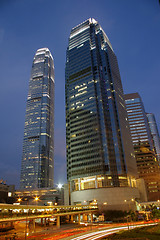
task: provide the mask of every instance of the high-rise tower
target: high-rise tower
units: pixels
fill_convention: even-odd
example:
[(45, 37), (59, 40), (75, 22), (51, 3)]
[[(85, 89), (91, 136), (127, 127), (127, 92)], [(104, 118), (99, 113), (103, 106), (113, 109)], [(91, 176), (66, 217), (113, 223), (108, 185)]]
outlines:
[(137, 172), (133, 148), (131, 140), (127, 118), (127, 114), (124, 101), (122, 85), (120, 77), (117, 59), (110, 42), (108, 38), (103, 30), (96, 20), (90, 18), (86, 21), (72, 29), (69, 39), (69, 45), (67, 49), (66, 66), (66, 133), (67, 155), (67, 176), (70, 183), (72, 192), (93, 189), (117, 187), (124, 187), (131, 186), (132, 179), (137, 176)]
[(29, 83), (29, 91), (27, 101), (25, 121), (24, 137), (23, 144), (23, 151), (21, 171), (21, 176), (20, 185), (21, 189), (25, 189), (48, 188), (53, 187), (53, 175), (54, 161), (53, 157), (54, 149), (54, 65), (53, 58), (48, 48), (42, 48), (37, 50), (33, 60), (31, 75)]
[(132, 141), (133, 142), (136, 159), (139, 176), (145, 180), (146, 185), (148, 192), (148, 200), (152, 201), (154, 200), (158, 200), (160, 195), (160, 170), (158, 162), (155, 153), (154, 148), (154, 144), (151, 133), (147, 118), (142, 100), (139, 94), (137, 93), (133, 93), (129, 94), (125, 94), (125, 100), (128, 114), (128, 118), (130, 126)]
[(147, 115), (149, 127), (150, 127), (151, 133), (153, 139), (154, 147), (156, 154), (159, 164), (160, 166), (160, 139), (157, 125), (155, 117), (153, 113), (149, 113), (145, 114)]

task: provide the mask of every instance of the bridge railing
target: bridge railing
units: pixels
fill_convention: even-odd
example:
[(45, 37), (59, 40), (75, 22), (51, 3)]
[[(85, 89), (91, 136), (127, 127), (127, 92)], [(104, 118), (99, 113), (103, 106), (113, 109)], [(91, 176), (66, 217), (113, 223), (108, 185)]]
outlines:
[(4, 204), (0, 204), (0, 218), (12, 218), (19, 217), (32, 216), (51, 215), (63, 213), (80, 212), (84, 211), (89, 211), (97, 210), (98, 208), (97, 206), (87, 205), (83, 205), (65, 206), (44, 206), (26, 205), (18, 205)]

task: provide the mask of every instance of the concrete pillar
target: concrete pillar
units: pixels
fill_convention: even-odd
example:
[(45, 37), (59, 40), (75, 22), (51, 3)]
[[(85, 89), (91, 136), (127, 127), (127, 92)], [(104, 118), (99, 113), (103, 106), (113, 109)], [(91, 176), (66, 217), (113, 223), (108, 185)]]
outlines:
[(73, 222), (74, 215), (71, 215), (71, 222)]
[(78, 214), (78, 224), (80, 224), (80, 216), (82, 215)]
[(60, 216), (57, 216), (57, 227), (59, 230), (60, 226)]
[(87, 214), (83, 214), (83, 222), (87, 221), (88, 220), (87, 217), (88, 215)]
[(89, 214), (86, 214), (86, 221), (89, 222)]
[(149, 213), (146, 212), (146, 219), (148, 222), (149, 218)]
[(33, 231), (35, 232), (36, 231), (35, 224), (35, 219), (33, 219)]
[(50, 223), (50, 219), (48, 218), (47, 224), (49, 227)]
[(91, 219), (91, 224), (93, 221), (93, 214), (91, 213), (90, 215)]
[(44, 225), (46, 226), (47, 221), (45, 217), (44, 220)]

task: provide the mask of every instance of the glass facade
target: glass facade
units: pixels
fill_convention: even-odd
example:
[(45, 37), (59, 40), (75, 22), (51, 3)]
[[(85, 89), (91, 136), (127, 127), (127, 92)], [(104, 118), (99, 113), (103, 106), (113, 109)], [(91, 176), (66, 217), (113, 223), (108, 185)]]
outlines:
[(133, 93), (135, 94), (126, 94), (125, 97), (125, 101), (127, 109), (128, 119), (130, 124), (130, 128), (133, 144), (134, 142), (134, 145), (140, 142), (148, 142), (152, 150), (153, 148), (153, 144), (151, 135), (147, 119), (144, 108), (143, 103), (138, 93)]
[(160, 166), (160, 139), (157, 125), (156, 120), (154, 114), (150, 113), (145, 114), (147, 115), (149, 125), (151, 132), (151, 134), (153, 139), (154, 147), (156, 154), (159, 164)]
[(96, 20), (89, 19), (72, 29), (69, 39), (69, 45), (67, 49), (66, 64), (66, 81), (65, 85), (66, 91), (66, 133), (67, 155), (67, 177), (71, 184), (72, 190), (78, 190), (90, 188), (121, 186), (127, 186), (129, 182), (127, 178), (128, 174), (135, 176), (137, 170), (130, 136), (126, 110), (123, 95), (123, 91), (119, 71), (117, 60), (110, 42), (103, 30)]
[(20, 189), (29, 189), (44, 188), (53, 187), (53, 173), (54, 161), (53, 157), (54, 151), (54, 67), (53, 58), (48, 48), (43, 48), (37, 50), (33, 60), (31, 75), (29, 83), (29, 91), (27, 101), (24, 132), (23, 149), (21, 172)]
[(147, 188), (148, 194), (148, 200), (151, 201), (159, 199), (160, 189), (160, 170), (159, 166), (154, 149), (154, 145), (150, 129), (142, 100), (139, 94), (137, 93), (134, 93), (130, 94), (126, 94), (125, 96), (125, 100), (128, 116), (128, 118), (130, 126), (131, 135), (135, 153), (138, 171), (139, 177), (144, 179)]

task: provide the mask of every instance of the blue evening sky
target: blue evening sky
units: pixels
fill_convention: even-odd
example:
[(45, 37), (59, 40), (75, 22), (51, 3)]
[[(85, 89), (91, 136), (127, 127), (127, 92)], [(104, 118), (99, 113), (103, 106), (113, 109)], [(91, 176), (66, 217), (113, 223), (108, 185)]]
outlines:
[(3, 178), (9, 184), (15, 184), (19, 188), (19, 183), (25, 115), (26, 101), (28, 90), (28, 85), (33, 58), (37, 49), (43, 47), (48, 47), (53, 55), (55, 66), (55, 183), (62, 183), (66, 182), (65, 132), (65, 60), (69, 34), (71, 29), (85, 20), (91, 17), (95, 18), (100, 24), (108, 36), (118, 59), (122, 82), (125, 93), (139, 92), (143, 100), (146, 112), (151, 112), (155, 114), (158, 126), (160, 123), (160, 31), (160, 6), (158, 0), (62, 0), (0, 0), (0, 79), (1, 83), (0, 104), (1, 113), (0, 124), (0, 179)]

